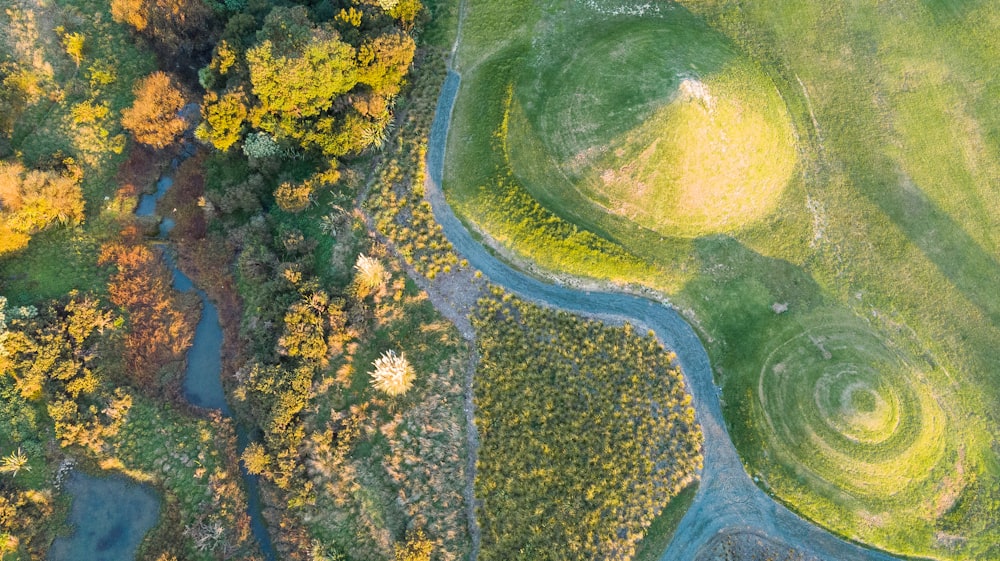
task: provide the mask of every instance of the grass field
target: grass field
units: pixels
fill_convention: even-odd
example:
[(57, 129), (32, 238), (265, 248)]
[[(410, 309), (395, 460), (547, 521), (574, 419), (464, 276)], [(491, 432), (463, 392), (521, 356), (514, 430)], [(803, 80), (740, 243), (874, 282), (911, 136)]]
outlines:
[(908, 1), (823, 3), (807, 1), (639, 3), (566, 1), (497, 3), (469, 0), (456, 66), (464, 79), (452, 124), (444, 188), (460, 216), (507, 251), (547, 268), (619, 284), (640, 283), (664, 291), (700, 330), (713, 360), (731, 433), (749, 471), (791, 508), (840, 534), (901, 554), (948, 559), (991, 559), (999, 555), (1000, 464), (995, 440), (1000, 382), (999, 248), (994, 237), (1000, 214), (1000, 112), (997, 107), (1000, 81), (992, 71), (1000, 46), (1000, 9), (987, 2)]

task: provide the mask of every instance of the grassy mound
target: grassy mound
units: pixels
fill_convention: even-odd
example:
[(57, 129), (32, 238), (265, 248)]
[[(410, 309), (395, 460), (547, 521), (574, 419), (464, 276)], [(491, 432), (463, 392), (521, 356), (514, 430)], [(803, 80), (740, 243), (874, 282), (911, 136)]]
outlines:
[(834, 483), (841, 489), (874, 498), (889, 497), (926, 478), (931, 470), (941, 459), (947, 442), (944, 414), (934, 396), (932, 388), (922, 382), (920, 372), (886, 347), (874, 333), (850, 325), (827, 325), (797, 335), (776, 347), (760, 372), (758, 394), (774, 449), (816, 478)]
[(927, 362), (915, 361), (904, 350), (887, 347), (881, 337), (859, 322), (848, 319), (830, 320), (838, 315), (830, 313), (824, 322), (805, 322), (813, 327), (777, 336), (756, 380), (757, 423), (765, 437), (767, 456), (760, 460), (766, 467), (767, 483), (780, 488), (810, 489), (819, 496), (798, 501), (796, 505), (802, 513), (813, 519), (831, 519), (830, 513), (854, 512), (836, 523), (845, 527), (860, 524), (883, 535), (916, 537), (932, 528), (936, 519), (953, 507), (963, 482), (955, 474), (966, 469), (962, 442), (969, 436), (949, 422), (948, 397), (927, 378)]
[(721, 36), (682, 17), (611, 22), (595, 37), (572, 30), (548, 36), (539, 51), (561, 45), (555, 56), (535, 57), (515, 89), (516, 103), (508, 136), (511, 164), (516, 174), (522, 175), (530, 190), (578, 190), (590, 202), (662, 234), (689, 236), (730, 231), (773, 213), (795, 169), (794, 139), (788, 115), (774, 85), (763, 72), (733, 51)]

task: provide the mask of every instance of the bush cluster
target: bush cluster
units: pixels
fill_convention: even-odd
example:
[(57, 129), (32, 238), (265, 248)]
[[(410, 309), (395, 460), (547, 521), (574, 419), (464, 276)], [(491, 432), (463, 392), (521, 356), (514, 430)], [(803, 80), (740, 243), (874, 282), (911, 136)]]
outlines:
[(672, 364), (673, 357), (651, 336), (639, 336), (629, 324), (619, 328), (553, 311), (502, 294), (495, 289), (492, 297), (481, 299), (474, 321), (480, 357), (475, 395), (480, 442), (475, 494), (483, 500), (478, 514), (482, 529), (482, 560), (631, 559), (637, 542), (667, 503), (690, 482), (702, 465), (701, 447), (702, 437), (680, 370)]
[(424, 199), (425, 161), (427, 138), (437, 96), (444, 73), (444, 62), (440, 53), (430, 53), (421, 63), (421, 72), (417, 74), (409, 99), (409, 110), (403, 125), (395, 139), (395, 145), (379, 165), (378, 179), (365, 206), (373, 213), (377, 229), (394, 243), (407, 262), (422, 274), (432, 278), (457, 266), (458, 259), (440, 227), (435, 220), (429, 203)]

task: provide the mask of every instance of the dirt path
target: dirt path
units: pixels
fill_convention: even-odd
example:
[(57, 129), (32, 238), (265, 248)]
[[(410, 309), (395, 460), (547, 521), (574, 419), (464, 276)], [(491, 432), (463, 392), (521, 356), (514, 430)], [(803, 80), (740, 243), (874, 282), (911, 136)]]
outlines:
[(661, 559), (689, 561), (698, 558), (701, 553), (712, 556), (706, 547), (718, 536), (736, 533), (752, 533), (765, 536), (820, 559), (850, 561), (894, 559), (884, 553), (867, 549), (839, 538), (792, 513), (755, 486), (745, 471), (724, 423), (717, 388), (714, 384), (706, 351), (692, 328), (674, 309), (652, 300), (632, 295), (574, 289), (545, 283), (512, 269), (492, 256), (469, 232), (453, 213), (440, 188), (443, 172), (446, 143), (451, 114), (460, 87), (460, 75), (450, 70), (440, 95), (428, 145), (426, 194), (437, 220), (457, 252), (493, 282), (529, 300), (582, 315), (623, 319), (652, 328), (665, 346), (675, 352), (694, 400), (698, 420), (705, 435), (704, 453), (705, 465), (696, 499), (681, 522), (669, 547)]

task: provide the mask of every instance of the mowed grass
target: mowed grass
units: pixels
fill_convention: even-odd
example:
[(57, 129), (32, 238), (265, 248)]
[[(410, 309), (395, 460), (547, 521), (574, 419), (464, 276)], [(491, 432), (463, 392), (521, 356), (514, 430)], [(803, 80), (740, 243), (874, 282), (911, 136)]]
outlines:
[[(463, 81), (449, 141), (445, 188), (457, 212), (509, 253), (549, 269), (623, 284), (638, 283), (664, 291), (700, 332), (712, 358), (731, 434), (749, 470), (787, 505), (839, 534), (900, 554), (947, 559), (990, 559), (1000, 555), (1000, 464), (995, 440), (1000, 382), (1000, 251), (996, 245), (1000, 82), (993, 71), (1000, 46), (1000, 9), (987, 2), (736, 2), (708, 1), (622, 14), (629, 2), (495, 3), (469, 0), (458, 59)], [(634, 36), (658, 25), (673, 29), (710, 95), (752, 108), (786, 141), (780, 123), (787, 118), (795, 151), (793, 171), (772, 202), (746, 201), (747, 219), (670, 225), (680, 201), (635, 191), (635, 175), (626, 176), (617, 191), (598, 181), (604, 158), (627, 160), (628, 143), (620, 156), (604, 148), (633, 135), (633, 152), (682, 133), (665, 94), (653, 87), (642, 57), (630, 54), (617, 65), (610, 61), (616, 44), (648, 49)], [(614, 247), (614, 252), (568, 246), (564, 232), (591, 234)], [(748, 165), (776, 167), (774, 150), (743, 151), (725, 146)], [(774, 359), (785, 351), (790, 365), (783, 378), (773, 376)], [(676, 62), (661, 83), (679, 89)], [(725, 81), (726, 69), (742, 69), (738, 80)], [(724, 176), (708, 167), (692, 171), (716, 178)], [(734, 193), (753, 192), (749, 184), (735, 182)], [(717, 212), (714, 189), (704, 211)], [(525, 205), (537, 205), (543, 210), (525, 214)], [(580, 153), (583, 167), (569, 166)], [(626, 269), (615, 260), (640, 263)]]
[[(510, 165), (532, 194), (554, 190), (553, 197), (577, 197), (576, 205), (593, 204), (661, 234), (692, 236), (733, 230), (773, 212), (794, 171), (796, 157), (791, 124), (778, 92), (762, 70), (735, 52), (724, 38), (683, 17), (611, 21), (599, 28), (599, 35), (566, 32), (545, 37), (548, 43), (536, 47), (547, 56), (533, 56), (515, 87), (516, 109), (524, 118), (507, 130)], [(629, 69), (629, 78), (622, 81), (622, 68)]]

